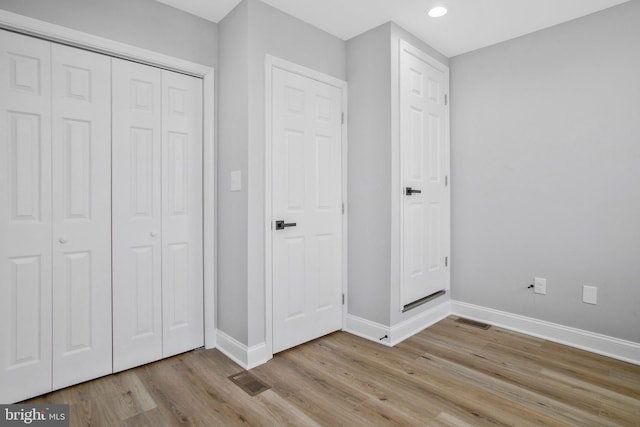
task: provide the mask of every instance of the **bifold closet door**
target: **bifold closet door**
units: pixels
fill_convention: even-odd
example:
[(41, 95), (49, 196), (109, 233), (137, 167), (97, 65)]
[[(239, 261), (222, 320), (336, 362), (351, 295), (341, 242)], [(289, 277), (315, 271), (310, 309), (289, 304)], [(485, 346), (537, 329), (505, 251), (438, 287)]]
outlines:
[(51, 201), (51, 76), (50, 43), (0, 30), (0, 342), (0, 403), (13, 403), (51, 390), (52, 357), (51, 352), (51, 309), (52, 269), (51, 242), (52, 224)]
[(203, 346), (202, 177), (202, 84), (200, 79), (147, 66), (113, 59), (113, 224), (114, 370), (118, 371)]
[(161, 69), (117, 59), (112, 59), (113, 88), (112, 103), (113, 127), (112, 153), (113, 173), (112, 219), (113, 271), (113, 369), (118, 371), (160, 359), (162, 355), (161, 230)]
[(20, 35), (0, 31), (0, 175), (0, 403), (14, 402), (112, 372), (111, 335), (110, 112), (110, 58)]
[(163, 357), (167, 357), (199, 347), (204, 345), (203, 305), (204, 301), (203, 293), (202, 160), (202, 101), (202, 79), (168, 71), (162, 71), (162, 271), (163, 329)]
[(108, 374), (112, 372), (111, 305), (111, 106), (111, 58), (103, 55), (52, 43), (52, 175), (53, 261), (53, 388), (57, 389)]

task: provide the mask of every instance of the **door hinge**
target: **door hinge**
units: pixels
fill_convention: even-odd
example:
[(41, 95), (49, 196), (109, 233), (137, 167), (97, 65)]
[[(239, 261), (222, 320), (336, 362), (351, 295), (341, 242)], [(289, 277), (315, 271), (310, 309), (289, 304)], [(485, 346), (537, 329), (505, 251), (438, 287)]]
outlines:
[(344, 124), (345, 122), (345, 116), (343, 111), (341, 114), (341, 124)]
[(445, 186), (448, 186), (448, 177), (449, 176), (445, 175)]
[(345, 212), (345, 204), (346, 203), (342, 202), (342, 212), (343, 216)]
[(345, 303), (345, 295), (343, 292), (342, 297), (342, 305), (346, 304)]
[(449, 256), (445, 257), (445, 267), (448, 267), (448, 257)]
[(445, 106), (448, 105), (448, 94), (445, 94), (444, 97), (444, 104)]

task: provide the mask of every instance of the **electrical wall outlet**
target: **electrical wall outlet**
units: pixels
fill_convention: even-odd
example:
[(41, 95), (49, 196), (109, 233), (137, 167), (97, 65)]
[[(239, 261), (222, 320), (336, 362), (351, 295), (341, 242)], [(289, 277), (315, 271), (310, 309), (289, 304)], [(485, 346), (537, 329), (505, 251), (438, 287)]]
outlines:
[(538, 294), (546, 294), (546, 279), (544, 278), (535, 277), (534, 280), (534, 292)]
[(583, 301), (584, 303), (596, 305), (597, 303), (597, 287), (593, 286), (585, 286), (587, 285), (583, 286)]
[(242, 173), (239, 169), (238, 171), (232, 171), (230, 174), (230, 191), (234, 192), (241, 191), (242, 189)]

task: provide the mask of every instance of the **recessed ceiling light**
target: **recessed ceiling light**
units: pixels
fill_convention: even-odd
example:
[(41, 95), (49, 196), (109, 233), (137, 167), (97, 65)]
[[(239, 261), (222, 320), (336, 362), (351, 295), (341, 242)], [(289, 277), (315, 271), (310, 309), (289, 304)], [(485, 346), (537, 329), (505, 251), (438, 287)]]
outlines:
[(433, 8), (428, 11), (428, 15), (433, 18), (436, 18), (444, 16), (447, 12), (447, 8), (440, 6), (438, 6)]

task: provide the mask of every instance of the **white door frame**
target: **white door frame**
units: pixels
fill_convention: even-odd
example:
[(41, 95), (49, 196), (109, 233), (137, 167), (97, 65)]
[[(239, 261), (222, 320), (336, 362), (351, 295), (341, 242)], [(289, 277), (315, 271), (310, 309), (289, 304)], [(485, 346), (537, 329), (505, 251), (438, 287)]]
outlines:
[(169, 70), (191, 75), (203, 79), (203, 225), (204, 312), (205, 348), (212, 348), (216, 347), (215, 300), (216, 276), (216, 235), (215, 194), (214, 97), (214, 68), (115, 41), (3, 10), (0, 10), (0, 28), (5, 29), (88, 50)]
[(342, 230), (342, 290), (344, 297), (344, 303), (342, 309), (342, 327), (344, 328), (347, 311), (347, 277), (348, 243), (347, 174), (347, 104), (347, 82), (317, 71), (271, 55), (267, 54), (265, 60), (265, 221), (264, 225), (265, 231), (265, 334), (266, 353), (270, 358), (273, 354), (273, 243), (272, 226), (273, 222), (272, 203), (272, 98), (272, 69), (277, 68), (309, 78), (336, 87), (342, 91), (342, 104), (343, 120), (341, 136), (342, 140), (342, 177), (341, 175), (343, 201)]

